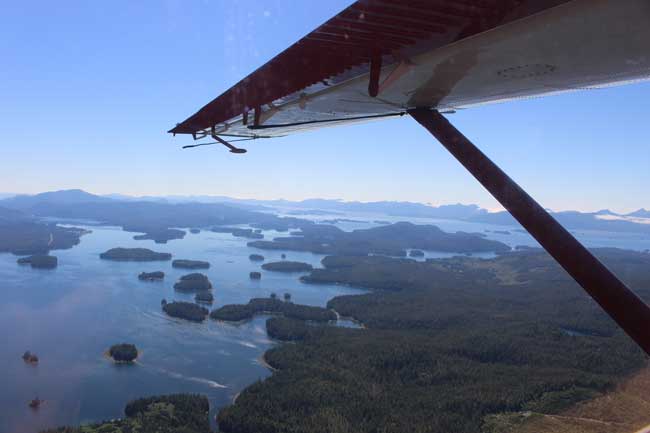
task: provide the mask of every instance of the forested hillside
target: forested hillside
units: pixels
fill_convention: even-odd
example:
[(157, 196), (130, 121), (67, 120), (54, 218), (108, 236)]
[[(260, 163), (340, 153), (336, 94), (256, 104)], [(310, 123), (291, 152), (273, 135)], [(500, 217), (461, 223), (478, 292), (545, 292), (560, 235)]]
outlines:
[[(273, 432), (391, 432), (474, 433), (484, 428), (487, 414), (531, 410), (544, 413), (557, 413), (572, 404), (611, 389), (615, 383), (645, 365), (645, 356), (544, 252), (510, 253), (494, 260), (459, 259), (420, 261), (366, 257), (338, 257), (325, 259), (326, 270), (316, 270), (306, 279), (360, 285), (368, 288), (379, 287), (370, 294), (336, 297), (327, 305), (341, 314), (357, 318), (370, 328), (350, 329), (311, 326), (295, 320), (274, 318), (267, 323), (269, 334), (277, 338), (298, 340), (296, 344), (282, 345), (266, 353), (266, 361), (278, 370), (273, 376), (244, 390), (234, 405), (221, 410), (218, 419), (221, 430), (232, 433)], [(650, 293), (650, 254), (603, 249), (597, 253), (634, 288), (647, 298)]]

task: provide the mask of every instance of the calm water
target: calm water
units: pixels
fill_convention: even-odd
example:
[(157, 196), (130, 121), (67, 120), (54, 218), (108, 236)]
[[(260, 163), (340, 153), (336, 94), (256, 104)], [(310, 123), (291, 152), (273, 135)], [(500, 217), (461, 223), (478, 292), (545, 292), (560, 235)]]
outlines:
[[(334, 285), (306, 285), (298, 281), (299, 274), (270, 273), (262, 270), (262, 281), (249, 281), (248, 273), (261, 265), (248, 261), (248, 255), (258, 251), (246, 246), (246, 240), (226, 234), (203, 232), (161, 246), (149, 241), (134, 241), (131, 233), (108, 227), (88, 227), (94, 232), (82, 238), (81, 244), (72, 249), (52, 252), (60, 259), (56, 270), (37, 270), (17, 265), (16, 256), (0, 253), (0, 289), (3, 301), (0, 307), (0, 369), (2, 376), (0, 391), (0, 433), (33, 432), (45, 427), (86, 422), (121, 417), (125, 403), (133, 398), (162, 393), (193, 392), (207, 394), (214, 414), (219, 407), (229, 404), (237, 393), (257, 379), (267, 377), (270, 373), (259, 361), (260, 356), (274, 344), (265, 334), (265, 316), (237, 325), (219, 323), (209, 320), (200, 324), (169, 318), (161, 312), (160, 299), (193, 301), (193, 295), (174, 293), (173, 283), (187, 271), (173, 269), (170, 262), (126, 263), (100, 260), (98, 254), (112, 247), (144, 247), (173, 253), (174, 257), (210, 261), (213, 267), (206, 271), (214, 285), (215, 307), (229, 303), (245, 303), (252, 297), (268, 296), (272, 292), (291, 292), (294, 302), (322, 306), (333, 296), (361, 291)], [(109, 346), (121, 342), (132, 342), (143, 352), (136, 365), (115, 365), (102, 355)], [(165, 282), (142, 282), (137, 279), (138, 272), (162, 270), (166, 273)], [(319, 267), (322, 256), (307, 253), (287, 252), (287, 259), (304, 261)], [(20, 357), (25, 350), (36, 352), (40, 358), (39, 366), (26, 365)], [(37, 412), (28, 408), (27, 402), (36, 396), (46, 401)], [(267, 260), (279, 260), (282, 252), (263, 251)], [(276, 232), (264, 232), (267, 237), (277, 236)]]
[[(149, 241), (133, 241), (132, 235), (115, 228), (94, 226), (92, 234), (84, 236), (80, 244), (72, 249), (52, 252), (60, 259), (56, 270), (37, 270), (17, 265), (15, 255), (0, 254), (0, 289), (3, 299), (0, 309), (0, 370), (3, 377), (0, 389), (0, 433), (33, 432), (45, 427), (102, 420), (122, 416), (125, 402), (138, 397), (162, 393), (193, 392), (206, 394), (210, 400), (213, 415), (247, 385), (271, 374), (260, 362), (260, 356), (274, 344), (265, 334), (265, 316), (237, 325), (208, 321), (198, 324), (167, 317), (161, 312), (160, 299), (192, 301), (194, 295), (174, 293), (173, 283), (187, 271), (173, 269), (170, 262), (125, 263), (100, 260), (98, 254), (115, 246), (144, 247), (172, 253), (175, 258), (206, 260), (213, 265), (207, 272), (214, 286), (215, 307), (229, 303), (246, 303), (250, 298), (290, 292), (294, 302), (322, 306), (331, 298), (340, 294), (361, 293), (354, 289), (333, 285), (309, 285), (298, 282), (299, 275), (263, 272), (262, 281), (250, 281), (247, 274), (261, 265), (249, 262), (248, 255), (258, 251), (246, 246), (247, 240), (205, 231), (161, 246)], [(447, 220), (409, 219), (417, 223), (436, 224), (444, 230), (478, 232), (511, 245), (538, 245), (531, 237), (512, 228)], [(641, 235), (578, 231), (575, 235), (590, 247), (617, 247), (638, 250), (650, 249), (650, 237)], [(114, 365), (102, 355), (112, 343), (134, 342), (143, 353), (135, 366)], [(337, 225), (345, 230), (376, 226), (372, 220), (402, 221), (406, 218), (349, 214), (341, 217), (361, 220), (357, 223), (343, 222)], [(288, 251), (287, 259), (307, 262), (319, 267), (322, 255)], [(164, 282), (142, 282), (137, 279), (138, 272), (162, 270), (167, 274)], [(42, 360), (37, 367), (25, 365), (20, 356), (26, 349), (37, 353)], [(29, 409), (26, 403), (36, 396), (47, 400), (37, 412)], [(268, 261), (280, 260), (281, 251), (261, 251)], [(447, 257), (452, 254), (427, 252), (425, 257)], [(267, 230), (266, 239), (287, 235)], [(511, 234), (492, 233), (506, 228)], [(313, 220), (332, 218), (314, 215)]]

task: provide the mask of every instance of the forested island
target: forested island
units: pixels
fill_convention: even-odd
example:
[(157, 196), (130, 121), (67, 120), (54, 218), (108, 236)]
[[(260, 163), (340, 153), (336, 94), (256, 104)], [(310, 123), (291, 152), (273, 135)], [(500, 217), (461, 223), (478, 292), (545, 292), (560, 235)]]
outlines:
[(100, 254), (100, 258), (102, 259), (118, 261), (164, 261), (171, 260), (172, 256), (170, 253), (155, 252), (149, 249), (141, 248), (125, 248), (119, 247), (117, 248), (112, 248), (105, 252)]
[(249, 260), (254, 261), (264, 261), (265, 259), (265, 257), (261, 255), (257, 254), (252, 254), (250, 255), (249, 256)]
[(458, 253), (487, 252), (508, 252), (511, 248), (501, 242), (485, 239), (480, 234), (463, 232), (447, 233), (433, 225), (415, 225), (407, 221), (373, 228), (346, 232), (336, 227), (328, 225), (314, 225), (302, 227), (300, 231), (294, 236), (276, 238), (272, 241), (251, 241), (248, 246), (264, 249), (306, 251), (322, 254), (349, 255), (382, 255), (404, 257), (407, 249), (414, 249)]
[(162, 301), (162, 307), (163, 311), (170, 316), (196, 322), (203, 322), (208, 315), (209, 311), (205, 308), (194, 303), (177, 301), (179, 302), (170, 302)]
[(182, 276), (174, 285), (174, 289), (183, 292), (198, 292), (207, 291), (212, 289), (212, 285), (208, 278), (205, 274), (199, 273), (192, 273)]
[(128, 432), (149, 433), (205, 433), (210, 431), (210, 425), (208, 417), (209, 403), (206, 396), (191, 394), (174, 394), (137, 399), (128, 403), (125, 408), (125, 418), (107, 421), (100, 423), (84, 425), (79, 427), (63, 427), (46, 430), (40, 433), (124, 433)]
[(29, 264), (32, 268), (49, 269), (55, 269), (58, 265), (58, 261), (57, 257), (49, 255), (31, 255), (33, 256), (23, 257), (18, 259), (16, 263), (23, 265)]
[[(424, 431), (436, 433), (473, 433), (481, 431), (489, 415), (522, 411), (557, 415), (571, 405), (610, 390), (619, 381), (647, 363), (641, 350), (616, 326), (546, 253), (537, 250), (505, 254), (490, 260), (467, 258), (419, 261), (384, 257), (328, 257), (323, 260), (324, 270), (314, 269), (306, 280), (341, 283), (372, 289), (371, 293), (335, 297), (327, 307), (363, 322), (367, 329), (307, 326), (304, 321), (283, 317), (268, 319), (267, 331), (273, 338), (296, 341), (296, 344), (276, 346), (265, 354), (266, 361), (277, 370), (271, 377), (244, 390), (233, 405), (220, 411), (218, 416), (219, 428), (226, 433), (248, 433), (273, 430), (276, 425), (291, 425), (293, 432), (333, 431), (376, 432), (391, 426), (392, 431)], [(595, 251), (602, 261), (625, 278), (627, 283), (646, 300), (650, 300), (650, 255), (609, 249)]]
[(278, 262), (272, 262), (266, 263), (262, 265), (262, 269), (270, 271), (283, 272), (304, 272), (309, 271), (313, 269), (312, 265), (307, 263), (292, 261), (280, 261)]
[(152, 272), (141, 272), (138, 276), (139, 280), (150, 281), (159, 281), (164, 279), (165, 275), (166, 274), (162, 271), (156, 271)]
[(253, 229), (247, 228), (218, 227), (213, 227), (210, 231), (217, 233), (229, 233), (236, 237), (242, 237), (252, 239), (262, 239), (265, 237), (260, 233)]
[(138, 356), (138, 351), (135, 345), (126, 343), (120, 343), (122, 344), (117, 344), (110, 347), (108, 353), (111, 358), (116, 362), (121, 363), (130, 363), (134, 361)]
[(186, 233), (185, 231), (177, 229), (165, 228), (149, 229), (145, 234), (133, 236), (134, 240), (154, 240), (155, 243), (164, 244), (169, 240), (182, 239), (185, 237)]
[(246, 304), (235, 304), (225, 305), (215, 310), (210, 313), (210, 318), (223, 321), (239, 321), (251, 319), (254, 315), (268, 313), (281, 314), (287, 317), (296, 319), (323, 322), (336, 320), (337, 316), (333, 311), (320, 307), (295, 304), (290, 302), (280, 300), (274, 297), (268, 298), (253, 298)]
[(38, 364), (39, 360), (39, 358), (36, 354), (31, 352), (28, 350), (23, 354), (22, 358), (25, 363), (29, 364), (34, 365)]
[(177, 259), (172, 261), (172, 267), (176, 268), (185, 269), (206, 269), (210, 268), (210, 263), (205, 261), (193, 260), (181, 259)]

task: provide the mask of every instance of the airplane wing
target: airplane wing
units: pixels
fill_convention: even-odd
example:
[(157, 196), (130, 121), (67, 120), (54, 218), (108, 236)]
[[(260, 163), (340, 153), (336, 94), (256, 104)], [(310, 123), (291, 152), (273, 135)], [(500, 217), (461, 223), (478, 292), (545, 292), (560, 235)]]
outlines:
[(358, 0), (171, 130), (175, 133), (192, 134), (195, 139), (210, 136), (236, 153), (247, 152), (225, 141), (221, 136), (272, 137), (324, 126), (372, 120), (407, 113), (430, 132), (513, 216), (622, 328), (650, 355), (650, 308), (596, 258), (533, 199), (445, 118), (441, 112), (466, 108), (475, 105), (615, 84), (648, 78), (650, 74), (650, 0)]
[(650, 77), (650, 1), (644, 0), (359, 0), (301, 39), (169, 131), (175, 134), (191, 134), (197, 139), (214, 134), (239, 137), (281, 136), (304, 130), (347, 123), (373, 120), (403, 114), (409, 109), (426, 107), (444, 111), (464, 109), (476, 105), (603, 86), (644, 79)]

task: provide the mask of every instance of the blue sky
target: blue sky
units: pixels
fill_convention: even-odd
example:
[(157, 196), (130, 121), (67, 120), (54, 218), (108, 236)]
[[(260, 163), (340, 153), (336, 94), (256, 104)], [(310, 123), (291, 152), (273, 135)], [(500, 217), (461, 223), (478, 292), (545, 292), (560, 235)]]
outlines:
[[(28, 193), (78, 187), (95, 193), (154, 194), (206, 194), (253, 198), (341, 198), (347, 200), (405, 200), (436, 204), (463, 202), (494, 209), (500, 206), (425, 131), (408, 118), (322, 130), (248, 145), (249, 153), (241, 158), (216, 147), (180, 150), (189, 140), (185, 137), (170, 137), (167, 130), (351, 2), (338, 0), (315, 2), (302, 0), (240, 1), (162, 1), (60, 2), (24, 0), (4, 3), (0, 21), (0, 191)], [(547, 208), (595, 210), (607, 207), (622, 212), (650, 206), (649, 82), (633, 85), (476, 108), (452, 115), (450, 120)]]

